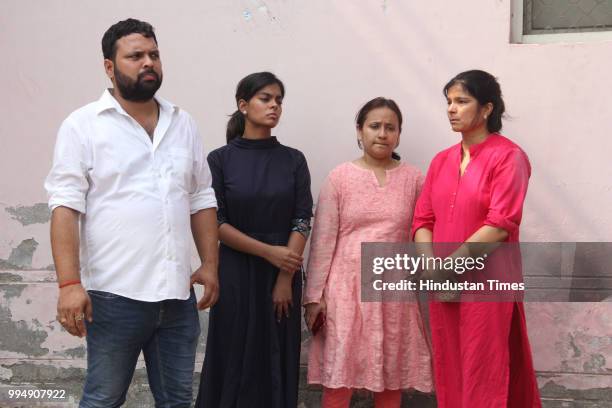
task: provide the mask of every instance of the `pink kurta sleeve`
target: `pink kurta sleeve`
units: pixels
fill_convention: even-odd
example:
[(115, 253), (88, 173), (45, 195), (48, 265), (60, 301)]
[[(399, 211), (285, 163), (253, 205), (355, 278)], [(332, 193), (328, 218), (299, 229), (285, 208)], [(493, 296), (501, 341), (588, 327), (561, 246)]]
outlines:
[(493, 172), (491, 184), (491, 197), (490, 204), (484, 224), (504, 229), (511, 235), (516, 234), (519, 227), (522, 215), (523, 203), (526, 195), (530, 173), (530, 167), (529, 162), (524, 152), (519, 149), (511, 149), (502, 159)]
[(330, 270), (334, 253), (336, 248), (339, 226), (339, 195), (337, 189), (329, 176), (325, 181), (321, 189), (318, 199), (315, 215), (307, 272), (306, 285), (303, 302), (304, 304), (313, 303), (317, 303), (321, 300)]
[(432, 205), (431, 198), (431, 192), (433, 180), (432, 172), (433, 166), (433, 162), (421, 187), (422, 179), (421, 175), (419, 179), (419, 195), (414, 212), (411, 236), (413, 240), (415, 234), (418, 229), (423, 228), (433, 231), (435, 220), (435, 216)]

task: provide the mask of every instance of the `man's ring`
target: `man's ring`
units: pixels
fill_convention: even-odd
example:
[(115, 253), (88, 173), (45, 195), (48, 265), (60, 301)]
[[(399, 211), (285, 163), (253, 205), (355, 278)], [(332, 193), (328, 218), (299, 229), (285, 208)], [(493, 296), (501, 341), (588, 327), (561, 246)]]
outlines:
[(75, 321), (80, 321), (84, 319), (84, 315), (82, 312), (81, 314), (75, 315)]

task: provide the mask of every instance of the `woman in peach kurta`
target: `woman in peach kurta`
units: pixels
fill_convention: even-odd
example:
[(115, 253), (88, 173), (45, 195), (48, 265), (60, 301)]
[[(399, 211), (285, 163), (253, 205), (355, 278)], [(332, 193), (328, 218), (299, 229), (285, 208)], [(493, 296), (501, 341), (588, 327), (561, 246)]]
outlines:
[[(399, 406), (402, 389), (417, 389), (424, 392), (432, 391), (430, 354), (418, 303), (361, 302), (361, 242), (405, 242), (410, 240), (410, 227), (417, 196), (422, 183), (422, 175), (416, 168), (393, 159), (391, 155), (398, 142), (401, 128), (401, 113), (384, 105), (394, 102), (383, 98), (377, 98), (365, 105), (366, 115), (357, 126), (365, 157), (337, 166), (328, 176), (320, 192), (315, 217), (304, 298), (307, 322), (310, 328), (319, 311), (326, 313), (326, 324), (312, 339), (309, 353), (308, 382), (325, 386), (322, 406), (348, 406), (352, 389), (365, 389), (375, 392), (376, 406)], [(387, 122), (392, 122), (396, 118), (395, 131), (387, 129)], [(334, 405), (329, 402), (339, 398), (346, 402)]]

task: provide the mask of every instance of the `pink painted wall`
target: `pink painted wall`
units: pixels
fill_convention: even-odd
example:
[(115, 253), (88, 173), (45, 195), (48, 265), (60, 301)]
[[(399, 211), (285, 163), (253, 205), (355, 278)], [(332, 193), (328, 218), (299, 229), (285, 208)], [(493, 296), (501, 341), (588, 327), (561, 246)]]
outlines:
[[(501, 83), (511, 120), (505, 121), (504, 133), (525, 148), (534, 168), (523, 221), (522, 236), (523, 241), (612, 241), (612, 104), (609, 96), (612, 85), (612, 42), (535, 45), (509, 44), (510, 0), (481, 1), (319, 0), (220, 0), (179, 2), (125, 1), (83, 2), (74, 0), (21, 2), (5, 0), (0, 15), (0, 90), (0, 147), (0, 259), (7, 260), (22, 241), (33, 237), (38, 244), (28, 269), (43, 270), (51, 263), (47, 223), (23, 224), (7, 208), (28, 207), (47, 201), (41, 184), (50, 166), (56, 131), (62, 120), (73, 110), (97, 98), (108, 84), (103, 72), (100, 39), (107, 26), (130, 15), (149, 21), (156, 27), (165, 72), (161, 94), (187, 110), (197, 119), (208, 151), (223, 144), (226, 118), (234, 109), (233, 93), (238, 80), (249, 72), (271, 70), (284, 80), (287, 88), (283, 118), (276, 134), (285, 143), (303, 150), (309, 161), (315, 195), (328, 171), (341, 162), (358, 156), (353, 123), (355, 112), (368, 99), (381, 95), (396, 99), (405, 114), (405, 124), (399, 151), (403, 158), (424, 170), (435, 153), (459, 140), (448, 128), (441, 88), (450, 77), (463, 70), (480, 67), (497, 75)], [(612, 328), (610, 304), (576, 304), (526, 305), (534, 355), (542, 386), (553, 380), (569, 389), (611, 388)], [(49, 284), (46, 298), (35, 295), (38, 308), (29, 308), (17, 298), (3, 298), (2, 303), (27, 324), (46, 309), (54, 309), (54, 292)], [(55, 348), (74, 343), (54, 336), (49, 337)], [(20, 355), (0, 350), (0, 361)], [(28, 282), (28, 272), (19, 272)]]

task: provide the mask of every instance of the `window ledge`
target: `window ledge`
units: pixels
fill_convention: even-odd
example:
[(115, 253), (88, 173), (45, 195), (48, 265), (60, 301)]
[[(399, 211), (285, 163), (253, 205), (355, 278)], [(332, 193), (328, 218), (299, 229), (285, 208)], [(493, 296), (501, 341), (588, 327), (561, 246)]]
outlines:
[(564, 33), (538, 34), (521, 35), (514, 43), (523, 44), (537, 44), (560, 43), (579, 43), (605, 41), (612, 41), (612, 31), (599, 31), (595, 32)]

